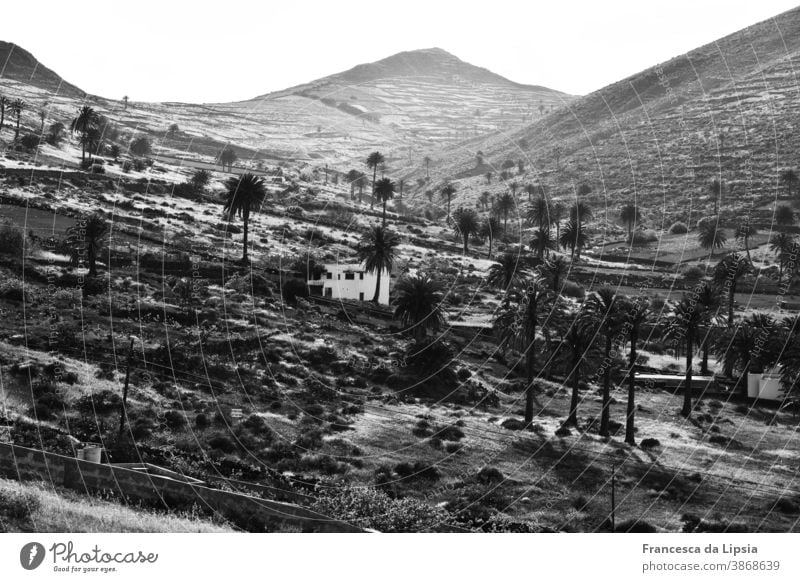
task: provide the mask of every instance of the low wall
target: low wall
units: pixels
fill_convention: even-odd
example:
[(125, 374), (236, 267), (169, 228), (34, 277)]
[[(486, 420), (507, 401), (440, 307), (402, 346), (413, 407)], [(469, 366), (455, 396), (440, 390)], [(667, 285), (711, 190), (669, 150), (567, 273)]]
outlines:
[(195, 504), (202, 509), (211, 510), (240, 525), (243, 520), (252, 524), (263, 524), (268, 531), (337, 532), (357, 532), (362, 530), (347, 523), (331, 519), (305, 508), (292, 504), (262, 499), (239, 493), (224, 491), (108, 464), (96, 463), (10, 444), (0, 443), (0, 475), (21, 480), (37, 480), (89, 494), (104, 491), (110, 491), (128, 500), (146, 502), (161, 505), (167, 509), (171, 507), (187, 507)]

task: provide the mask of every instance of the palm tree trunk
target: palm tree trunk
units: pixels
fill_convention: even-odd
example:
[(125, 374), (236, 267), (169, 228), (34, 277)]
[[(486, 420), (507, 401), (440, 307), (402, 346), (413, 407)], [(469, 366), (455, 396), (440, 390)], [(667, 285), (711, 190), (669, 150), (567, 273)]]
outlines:
[(637, 356), (637, 349), (638, 335), (637, 331), (634, 327), (630, 334), (631, 349), (629, 363), (628, 390), (628, 396), (626, 418), (626, 426), (625, 443), (635, 446), (635, 367)]
[(683, 406), (681, 412), (682, 416), (687, 418), (691, 415), (692, 401), (692, 364), (693, 352), (692, 331), (687, 329), (686, 344), (687, 351), (686, 356), (686, 372), (684, 390), (684, 397)]
[(707, 337), (707, 333), (703, 341), (702, 347), (701, 374), (705, 375), (709, 374), (708, 365), (709, 345)]
[(749, 249), (749, 235), (745, 235), (744, 238), (745, 247), (746, 253), (748, 260), (749, 263), (752, 263), (751, 257)]
[(89, 245), (87, 251), (87, 258), (89, 265), (89, 276), (93, 277), (97, 277), (96, 264), (96, 257), (94, 245)]
[(384, 226), (385, 228), (386, 222), (386, 200), (383, 201), (382, 220), (382, 226)]
[(605, 361), (607, 364), (604, 371), (602, 401), (601, 421), (599, 434), (606, 437), (609, 436), (610, 408), (610, 364), (610, 355), (612, 340), (610, 335), (606, 337), (605, 354)]
[[(527, 361), (527, 378), (526, 393), (525, 416), (525, 423), (530, 424), (533, 419), (533, 412), (534, 390), (533, 379), (535, 352), (534, 340), (532, 340), (528, 346)], [(535, 339), (535, 327), (534, 329), (533, 335)]]
[(378, 268), (377, 273), (377, 278), (375, 291), (374, 296), (372, 300), (372, 302), (377, 304), (379, 301), (380, 288), (381, 278), (381, 270), (382, 269)]
[(249, 209), (245, 208), (243, 215), (243, 250), (242, 263), (246, 264), (248, 261), (248, 237), (249, 215)]
[(577, 427), (578, 425), (577, 415), (579, 396), (579, 370), (578, 372), (580, 354), (578, 355), (573, 362), (572, 376), (573, 384), (571, 398), (569, 415), (567, 419), (566, 424)]
[(373, 175), (372, 188), (371, 209), (371, 210), (374, 209), (375, 191), (375, 185), (377, 169), (377, 163), (374, 167)]
[(492, 253), (492, 249), (493, 237), (491, 236), (490, 235), (489, 240), (488, 259), (491, 259)]
[(734, 318), (734, 310), (735, 294), (736, 284), (735, 277), (731, 284), (729, 291), (728, 319), (728, 326), (731, 327), (733, 326)]

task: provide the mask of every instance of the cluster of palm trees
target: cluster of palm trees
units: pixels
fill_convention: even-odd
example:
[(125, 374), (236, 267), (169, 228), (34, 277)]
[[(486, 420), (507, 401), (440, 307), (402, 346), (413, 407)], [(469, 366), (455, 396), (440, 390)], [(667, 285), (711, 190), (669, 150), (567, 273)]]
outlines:
[(19, 138), (21, 115), (26, 106), (25, 102), (20, 99), (10, 99), (0, 94), (0, 132), (2, 132), (7, 111), (10, 117), (15, 117), (16, 119), (15, 133), (14, 140)]
[(91, 106), (85, 105), (79, 109), (76, 116), (72, 121), (70, 125), (70, 129), (73, 134), (77, 133), (82, 147), (82, 163), (85, 162), (87, 148), (91, 152), (96, 150), (99, 144), (101, 138), (99, 126), (100, 124), (100, 116)]

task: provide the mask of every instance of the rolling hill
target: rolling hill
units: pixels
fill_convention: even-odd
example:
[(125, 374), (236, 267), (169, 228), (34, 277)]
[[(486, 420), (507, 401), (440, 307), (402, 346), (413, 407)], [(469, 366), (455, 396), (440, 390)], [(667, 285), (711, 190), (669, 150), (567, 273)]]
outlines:
[(58, 74), (41, 64), (32, 54), (15, 44), (0, 40), (0, 82), (11, 80), (23, 83), (46, 90), (54, 94), (76, 98), (81, 98), (85, 97), (85, 92), (61, 78)]
[(589, 199), (613, 212), (618, 201), (635, 202), (647, 210), (654, 227), (669, 219), (695, 220), (709, 213), (708, 185), (715, 179), (723, 181), (722, 211), (739, 214), (751, 208), (769, 209), (768, 200), (775, 197), (780, 171), (795, 164), (800, 142), (796, 129), (799, 111), (796, 67), (800, 56), (800, 9), (794, 9), (660, 64), (573, 101), (568, 105), (509, 134), (466, 140), (439, 155), (445, 162), (438, 170), (438, 178), (476, 176), (463, 188), (460, 203), (474, 200), (485, 181), (477, 179), (487, 168), (475, 168), (474, 153), (480, 150), (498, 173), (503, 160), (528, 160), (526, 174), (509, 178), (521, 182), (541, 182), (552, 196), (573, 197), (577, 184), (586, 183), (594, 190)]

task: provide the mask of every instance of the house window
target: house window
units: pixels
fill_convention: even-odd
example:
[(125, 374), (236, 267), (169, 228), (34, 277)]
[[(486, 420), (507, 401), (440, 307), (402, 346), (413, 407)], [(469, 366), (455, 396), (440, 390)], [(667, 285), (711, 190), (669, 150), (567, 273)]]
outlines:
[(326, 278), (328, 279), (332, 279), (332, 273), (328, 272), (327, 274), (326, 272)]
[(332, 288), (329, 287), (325, 289), (325, 297), (330, 298), (332, 297)]
[(359, 299), (360, 301), (364, 301), (364, 294), (365, 293), (361, 292), (359, 294)]
[(341, 274), (337, 274), (337, 280), (340, 280), (341, 278)]
[(355, 278), (355, 274), (353, 273), (346, 273), (345, 275), (345, 279), (348, 280), (354, 280)]
[(361, 272), (359, 274), (359, 279), (362, 280), (364, 279), (364, 274), (365, 273)]

